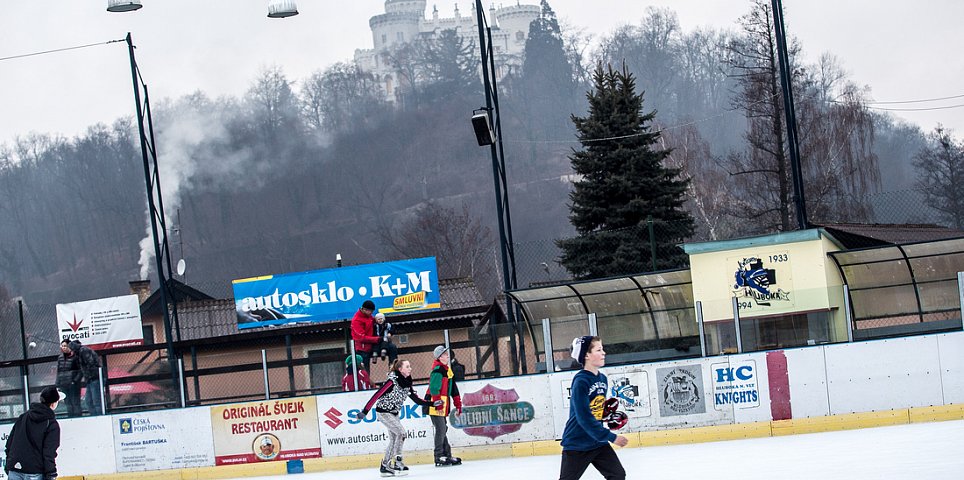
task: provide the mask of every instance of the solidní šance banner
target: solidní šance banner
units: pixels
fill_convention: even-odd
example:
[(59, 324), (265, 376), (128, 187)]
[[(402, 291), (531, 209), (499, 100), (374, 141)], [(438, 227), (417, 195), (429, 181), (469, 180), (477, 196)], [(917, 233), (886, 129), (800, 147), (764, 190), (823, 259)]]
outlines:
[(375, 303), (376, 312), (385, 313), (420, 311), (440, 308), (437, 270), (435, 256), (399, 261), (239, 279), (232, 281), (239, 329), (300, 322), (325, 322), (351, 318), (366, 299)]

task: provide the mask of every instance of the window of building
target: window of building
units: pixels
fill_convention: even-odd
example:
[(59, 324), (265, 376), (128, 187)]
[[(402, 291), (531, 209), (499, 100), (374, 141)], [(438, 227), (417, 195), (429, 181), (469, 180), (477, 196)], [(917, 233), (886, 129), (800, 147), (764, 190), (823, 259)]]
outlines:
[(381, 37), (381, 42), (382, 46), (386, 45), (387, 43), (387, 34), (382, 34)]
[(516, 40), (519, 41), (524, 41), (525, 39), (525, 33), (521, 31), (517, 31), (519, 32), (516, 32)]
[(341, 382), (345, 372), (344, 360), (345, 356), (343, 349), (339, 348), (327, 348), (307, 351), (307, 356), (310, 362), (309, 365), (310, 385), (313, 390), (332, 391), (341, 391)]
[(142, 333), (145, 346), (146, 345), (152, 345), (155, 343), (154, 330), (154, 325), (142, 325)]
[(404, 42), (404, 33), (402, 32), (397, 32), (396, 37), (396, 39), (400, 42)]

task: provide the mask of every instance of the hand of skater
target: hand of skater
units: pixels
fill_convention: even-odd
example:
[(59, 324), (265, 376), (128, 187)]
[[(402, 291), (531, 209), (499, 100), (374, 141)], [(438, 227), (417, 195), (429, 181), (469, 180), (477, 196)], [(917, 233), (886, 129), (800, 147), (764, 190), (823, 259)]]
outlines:
[(624, 436), (620, 435), (617, 435), (616, 439), (612, 442), (616, 445), (620, 447), (624, 447), (628, 445), (628, 438)]

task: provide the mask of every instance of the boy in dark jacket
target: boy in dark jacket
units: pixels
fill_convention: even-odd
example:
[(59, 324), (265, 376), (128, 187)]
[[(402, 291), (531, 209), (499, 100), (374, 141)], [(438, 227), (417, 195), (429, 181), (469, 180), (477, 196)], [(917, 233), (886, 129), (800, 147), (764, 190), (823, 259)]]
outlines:
[(5, 469), (10, 480), (29, 479), (28, 475), (42, 475), (43, 480), (55, 480), (58, 476), (55, 460), (60, 443), (60, 428), (54, 412), (59, 402), (66, 397), (54, 387), (46, 387), (40, 394), (40, 403), (33, 403), (29, 410), (18, 418), (11, 431), (5, 445), (6, 464)]
[(604, 426), (604, 408), (608, 383), (607, 377), (598, 370), (605, 365), (605, 353), (600, 338), (591, 336), (574, 338), (571, 355), (574, 360), (583, 365), (583, 369), (576, 374), (571, 384), (570, 407), (570, 415), (564, 430), (561, 443), (563, 448), (561, 466), (560, 480), (578, 480), (591, 463), (601, 473), (606, 480), (624, 480), (626, 476), (624, 469), (610, 442), (622, 447), (628, 445), (628, 439), (621, 435), (616, 435)]

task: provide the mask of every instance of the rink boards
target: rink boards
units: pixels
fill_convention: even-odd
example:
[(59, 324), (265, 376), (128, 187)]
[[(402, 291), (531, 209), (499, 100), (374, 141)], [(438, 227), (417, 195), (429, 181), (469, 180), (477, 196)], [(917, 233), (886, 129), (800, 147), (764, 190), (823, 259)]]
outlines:
[[(964, 418), (964, 333), (943, 334), (605, 368), (611, 396), (618, 397), (630, 420), (624, 431), (634, 445), (652, 445), (766, 436), (914, 422)], [(62, 476), (219, 467), (238, 475), (283, 471), (285, 460), (323, 461), (341, 468), (370, 466), (387, 445), (385, 430), (372, 411), (362, 421), (354, 417), (373, 392), (368, 391), (76, 419), (61, 420), (62, 444), (57, 461)], [(555, 374), (468, 381), (459, 384), (464, 406), (462, 415), (449, 417), (449, 442), (464, 456), (518, 456), (555, 452), (569, 412), (568, 388), (575, 371)], [(404, 448), (414, 460), (433, 448), (431, 420), (409, 401), (400, 415), (408, 436)], [(0, 425), (0, 438), (5, 440), (13, 424)], [(415, 387), (423, 394), (425, 385)]]

